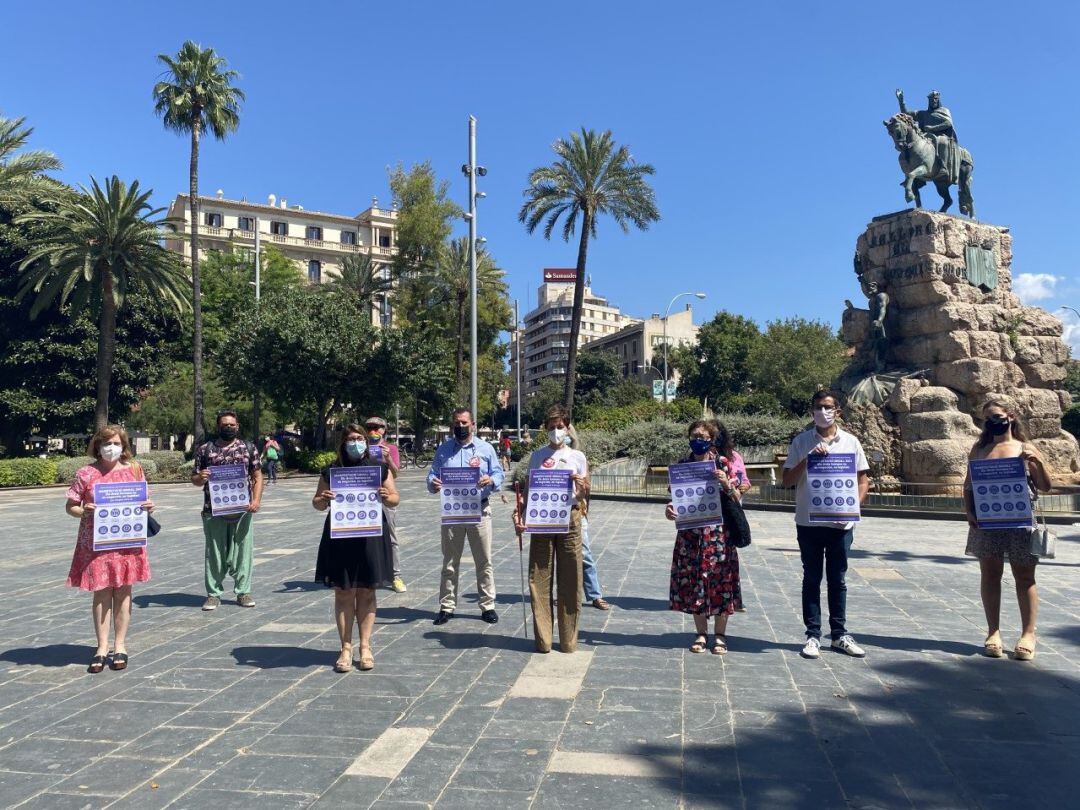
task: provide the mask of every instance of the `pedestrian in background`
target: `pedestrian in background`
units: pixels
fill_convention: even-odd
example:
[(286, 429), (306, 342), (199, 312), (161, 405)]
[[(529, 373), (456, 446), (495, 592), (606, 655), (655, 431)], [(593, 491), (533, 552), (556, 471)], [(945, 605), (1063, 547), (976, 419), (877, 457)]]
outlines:
[[(145, 481), (142, 467), (133, 460), (128, 435), (122, 426), (110, 425), (97, 431), (89, 443), (88, 453), (94, 462), (78, 469), (74, 482), (67, 491), (66, 512), (80, 521), (76, 545), (66, 584), (93, 593), (92, 613), (97, 645), (88, 669), (91, 674), (100, 673), (107, 664), (115, 671), (126, 669), (129, 658), (126, 646), (126, 637), (130, 623), (132, 585), (150, 580), (151, 575), (146, 547), (113, 549), (102, 551), (93, 551), (93, 527), (95, 507), (93, 500), (93, 484)], [(155, 507), (149, 498), (142, 506), (148, 515)], [(110, 656), (109, 637), (111, 625), (114, 642)]]
[(276, 470), (282, 454), (282, 449), (280, 444), (271, 436), (267, 435), (264, 440), (262, 458), (265, 464), (267, 476), (269, 483), (276, 483)]
[[(583, 572), (583, 593), (585, 603), (597, 609), (605, 611), (610, 610), (610, 604), (603, 597), (597, 567), (591, 550), (588, 518), (590, 501), (586, 496), (582, 501), (581, 506), (582, 568)], [(579, 450), (584, 453), (575, 429), (570, 425), (565, 442), (568, 447)]]
[(393, 474), (385, 461), (372, 455), (364, 433), (357, 424), (349, 424), (344, 430), (338, 445), (336, 463), (322, 470), (312, 504), (317, 511), (326, 511), (334, 500), (335, 494), (330, 486), (330, 471), (331, 467), (380, 466), (382, 486), (377, 490), (383, 505), (383, 531), (379, 536), (336, 538), (330, 537), (330, 514), (326, 518), (317, 556), (315, 580), (335, 589), (335, 616), (341, 647), (334, 669), (341, 674), (353, 669), (352, 646), (353, 624), (358, 626), (360, 652), (359, 661), (361, 671), (372, 670), (375, 665), (371, 644), (377, 606), (376, 588), (388, 585), (393, 577), (389, 527), (386, 509), (396, 507), (400, 501)]
[[(365, 430), (368, 452), (376, 459), (387, 465), (395, 480), (401, 472), (400, 451), (397, 445), (386, 441), (385, 436), (388, 425), (385, 419), (379, 416), (371, 416), (365, 422)], [(407, 591), (407, 587), (401, 575), (399, 547), (396, 525), (396, 507), (384, 507), (390, 538), (393, 568), (392, 589), (400, 594)]]

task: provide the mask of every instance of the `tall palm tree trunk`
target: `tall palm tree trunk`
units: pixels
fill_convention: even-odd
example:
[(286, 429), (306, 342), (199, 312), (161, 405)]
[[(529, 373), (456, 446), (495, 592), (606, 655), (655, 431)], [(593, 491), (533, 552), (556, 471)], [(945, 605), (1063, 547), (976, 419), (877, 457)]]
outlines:
[(564, 385), (564, 402), (572, 416), (573, 411), (577, 356), (585, 285), (585, 275), (589, 237), (593, 220), (592, 212), (586, 208), (583, 212), (577, 259), (570, 342)]
[(114, 361), (116, 341), (115, 336), (117, 313), (116, 301), (114, 295), (114, 282), (111, 268), (106, 267), (101, 270), (101, 305), (96, 364), (96, 399), (94, 425), (96, 431), (106, 426), (109, 422), (108, 413), (112, 371)]
[(189, 185), (191, 220), (191, 259), (193, 326), (193, 427), (194, 444), (199, 445), (204, 439), (203, 325), (201, 303), (201, 290), (199, 266), (199, 242), (198, 238), (199, 218), (198, 187), (199, 125), (197, 116), (191, 131), (191, 145), (189, 175)]

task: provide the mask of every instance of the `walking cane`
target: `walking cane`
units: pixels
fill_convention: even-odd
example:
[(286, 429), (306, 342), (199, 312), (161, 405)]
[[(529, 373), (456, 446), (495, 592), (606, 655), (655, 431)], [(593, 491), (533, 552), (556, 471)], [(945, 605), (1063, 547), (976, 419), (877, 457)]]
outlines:
[[(521, 594), (521, 599), (523, 614), (523, 629), (525, 638), (528, 639), (528, 623), (527, 612), (525, 604), (525, 581), (523, 555), (523, 531), (516, 530), (517, 538), (519, 546), (519, 563)], [(521, 514), (522, 502), (520, 487), (520, 483), (515, 483), (514, 486), (518, 513)]]

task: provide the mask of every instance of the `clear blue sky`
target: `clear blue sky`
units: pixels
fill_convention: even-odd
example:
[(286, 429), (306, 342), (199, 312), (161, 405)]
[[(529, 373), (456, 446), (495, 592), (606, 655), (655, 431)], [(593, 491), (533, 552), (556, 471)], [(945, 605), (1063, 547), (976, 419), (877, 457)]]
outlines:
[(695, 3), (615, 2), (544, 6), (516, 3), (284, 3), (275, 1), (163, 7), (131, 2), (23, 4), (5, 10), (7, 29), (0, 57), (0, 111), (27, 118), (36, 129), (33, 145), (54, 150), (66, 164), (60, 178), (73, 183), (114, 173), (152, 187), (161, 206), (187, 187), (187, 141), (164, 130), (152, 109), (151, 88), (160, 71), (155, 54), (176, 51), (185, 38), (216, 48), (240, 73), (247, 98), (239, 131), (225, 143), (207, 143), (202, 152), (201, 191), (262, 200), (271, 192), (305, 208), (355, 214), (375, 196), (388, 203), (386, 166), (430, 159), (463, 204), (467, 114), (479, 117), (479, 161), (489, 168), (479, 221), (491, 251), (508, 273), (514, 296), (531, 309), (542, 266), (573, 266), (576, 245), (527, 235), (516, 219), (527, 172), (551, 159), (550, 142), (578, 127), (609, 128), (641, 161), (652, 163), (662, 221), (646, 232), (624, 236), (611, 221), (602, 221), (588, 261), (595, 288), (635, 316), (658, 312), (676, 292), (701, 289), (709, 295), (697, 308), (699, 322), (720, 307), (764, 321), (796, 315), (838, 323), (844, 299), (859, 296), (850, 264), (855, 240), (871, 217), (904, 208), (896, 155), (881, 123), (896, 110), (893, 88), (902, 87), (913, 109), (936, 87), (975, 159), (974, 194), (980, 219), (1013, 228), (1016, 273), (1032, 274), (1024, 291), (1048, 309), (1080, 303), (1077, 280), (1080, 166), (1076, 153), (1079, 12), (1070, 3)]

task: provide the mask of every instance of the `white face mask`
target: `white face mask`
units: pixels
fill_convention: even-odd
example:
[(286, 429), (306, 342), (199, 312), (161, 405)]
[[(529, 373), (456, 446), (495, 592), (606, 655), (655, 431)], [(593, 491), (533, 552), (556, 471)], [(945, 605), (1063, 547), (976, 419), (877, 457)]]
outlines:
[(564, 428), (550, 430), (548, 434), (549, 440), (552, 444), (563, 445), (565, 439), (567, 435), (567, 430)]
[(122, 454), (122, 446), (114, 444), (105, 444), (100, 447), (99, 452), (102, 459), (109, 462), (114, 462), (119, 460)]
[(831, 408), (822, 408), (813, 410), (813, 417), (816, 427), (825, 429), (832, 426), (835, 420), (835, 410)]

